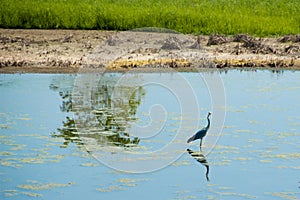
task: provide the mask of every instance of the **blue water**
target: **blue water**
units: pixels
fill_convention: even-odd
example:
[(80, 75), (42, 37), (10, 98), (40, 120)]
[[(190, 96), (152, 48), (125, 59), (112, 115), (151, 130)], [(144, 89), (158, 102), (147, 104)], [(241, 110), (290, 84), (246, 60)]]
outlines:
[[(277, 73), (267, 70), (248, 71), (230, 70), (226, 72), (179, 73), (176, 75), (168, 73), (137, 74), (144, 80), (154, 80), (151, 84), (143, 85), (142, 89), (132, 95), (132, 91), (137, 91), (137, 87), (141, 82), (130, 83), (129, 87), (122, 83), (120, 87), (114, 87), (114, 111), (105, 104), (109, 101), (90, 103), (103, 96), (102, 90), (91, 92), (93, 96), (86, 100), (90, 105), (90, 110), (84, 110), (80, 101), (84, 96), (78, 96), (79, 86), (85, 85), (78, 76), (70, 74), (0, 74), (1, 103), (0, 108), (0, 199), (81, 199), (85, 198), (106, 199), (230, 199), (300, 199), (300, 193), (300, 83), (300, 71), (284, 71)], [(213, 110), (211, 128), (203, 142), (203, 152), (209, 165), (209, 182), (205, 176), (206, 168), (187, 153), (186, 147), (199, 152), (199, 140), (187, 146), (186, 139), (197, 130), (206, 125), (206, 113)], [(211, 82), (204, 82), (204, 76), (218, 76), (223, 84), (226, 100), (225, 104), (215, 106), (213, 97), (223, 98), (221, 92), (214, 96), (214, 91), (209, 90)], [(101, 110), (114, 113), (116, 122), (99, 128), (99, 115), (90, 113)], [(97, 86), (104, 86), (109, 88), (125, 74), (107, 74)], [(217, 115), (223, 112), (226, 114), (220, 136), (214, 131), (220, 119)], [(96, 140), (94, 136), (84, 135), (94, 133), (119, 134), (118, 138), (108, 139), (102, 136)], [(67, 131), (70, 126), (66, 125), (67, 118), (76, 120), (78, 130)], [(169, 143), (178, 144), (175, 150), (163, 151)], [(115, 100), (127, 102), (127, 98), (135, 99), (133, 104), (118, 104)], [(70, 103), (69, 98), (66, 94), (72, 94), (72, 109), (62, 102)], [(167, 83), (175, 84), (178, 90), (171, 90)], [(81, 126), (83, 122), (94, 121), (88, 126)], [(213, 135), (219, 136), (215, 146)], [(139, 142), (134, 142), (134, 137), (140, 138)], [(194, 96), (189, 99), (191, 90)], [(186, 80), (190, 87), (184, 85)], [(126, 170), (136, 173), (125, 173)], [(135, 79), (130, 75), (130, 80)], [(183, 126), (181, 132), (177, 132)]]

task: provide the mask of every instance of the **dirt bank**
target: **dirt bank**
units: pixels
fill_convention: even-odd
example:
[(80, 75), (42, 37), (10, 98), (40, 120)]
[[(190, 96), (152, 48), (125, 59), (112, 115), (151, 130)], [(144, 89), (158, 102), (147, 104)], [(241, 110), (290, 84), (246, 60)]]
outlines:
[[(237, 67), (257, 67), (280, 68), (293, 68), (300, 69), (300, 36), (287, 36), (275, 38), (256, 38), (243, 34), (232, 36), (213, 35), (209, 36), (194, 36), (178, 35), (163, 33), (137, 33), (133, 32), (124, 34), (115, 32), (90, 30), (22, 30), (0, 29), (0, 73), (25, 72), (56, 73), (73, 72), (77, 72), (81, 67), (95, 69), (101, 69), (106, 68), (111, 71), (125, 71), (129, 69), (160, 70), (164, 68), (175, 68), (181, 71), (189, 71), (195, 64), (202, 67), (222, 68)], [(109, 59), (103, 60), (109, 54)]]

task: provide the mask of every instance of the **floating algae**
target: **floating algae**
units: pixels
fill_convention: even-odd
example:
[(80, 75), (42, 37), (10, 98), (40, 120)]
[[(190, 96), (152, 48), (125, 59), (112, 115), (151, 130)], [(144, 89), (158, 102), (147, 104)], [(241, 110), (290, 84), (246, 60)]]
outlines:
[(185, 160), (180, 160), (182, 161), (176, 161), (171, 164), (173, 166), (184, 166), (192, 164), (190, 162)]
[[(21, 195), (25, 195), (31, 197), (42, 197), (43, 195), (39, 193), (31, 192), (27, 191), (30, 190), (38, 191), (45, 190), (50, 190), (54, 188), (65, 187), (73, 185), (74, 183), (70, 182), (66, 184), (54, 183), (50, 183), (44, 184), (37, 182), (39, 181), (31, 180), (26, 180), (27, 184), (23, 184), (16, 186), (20, 189), (23, 189), (21, 190), (11, 189), (0, 191), (5, 194), (3, 195), (6, 197), (13, 197)], [(23, 190), (28, 190), (26, 191), (21, 191)]]
[(67, 187), (75, 184), (74, 182), (70, 182), (65, 184), (57, 183), (48, 183), (44, 184), (37, 182), (27, 181), (33, 184), (24, 184), (18, 185), (18, 188), (29, 190), (50, 190), (54, 188)]
[(300, 192), (267, 192), (264, 194), (272, 195), (274, 197), (279, 197), (283, 199), (292, 200), (297, 200), (300, 194)]
[(27, 121), (32, 120), (31, 118), (21, 117), (17, 117), (19, 118), (15, 118), (15, 119), (23, 121)]
[(12, 197), (17, 195), (20, 193), (16, 190), (5, 190), (3, 191), (2, 191), (6, 197)]
[(44, 195), (37, 193), (29, 192), (14, 190), (3, 190), (5, 191), (1, 191), (3, 192), (5, 197), (12, 197), (21, 195), (25, 195), (31, 197), (41, 197)]
[(0, 156), (11, 156), (14, 154), (12, 152), (4, 151), (0, 151)]
[[(219, 197), (226, 196), (232, 196), (234, 200), (234, 197), (241, 197), (245, 199), (245, 198), (250, 199), (256, 198), (255, 196), (243, 193), (230, 192), (232, 191), (229, 191), (234, 189), (235, 188), (227, 187), (218, 186), (215, 184), (210, 184), (208, 189), (211, 192), (219, 195)], [(218, 188), (215, 188), (216, 187)]]
[(11, 127), (8, 125), (4, 124), (0, 124), (0, 128), (3, 129), (9, 129)]
[(110, 186), (106, 188), (96, 188), (97, 191), (102, 192), (110, 192), (123, 190), (125, 189), (117, 186)]
[(97, 163), (88, 162), (86, 163), (82, 163), (81, 166), (86, 167), (94, 167), (101, 166)]
[(192, 192), (188, 190), (179, 190), (181, 191), (176, 191), (176, 198), (174, 199), (197, 199), (197, 198), (196, 196), (189, 194)]
[(265, 163), (271, 163), (273, 161), (271, 160), (260, 160), (260, 162)]
[(4, 159), (0, 160), (0, 165), (8, 167), (19, 168), (23, 167), (22, 166), (22, 165), (17, 163), (13, 161), (10, 160), (12, 159)]
[(114, 184), (108, 187), (96, 188), (97, 191), (102, 192), (111, 192), (120, 190), (124, 190), (128, 188), (129, 187), (133, 187), (137, 186), (139, 182), (146, 181), (149, 179), (140, 179), (126, 178), (122, 178), (117, 180), (110, 184)]
[(131, 187), (136, 186), (138, 181), (141, 181), (137, 179), (124, 178), (122, 179), (117, 180), (117, 182), (121, 183), (122, 186), (127, 186)]
[(269, 155), (265, 155), (266, 158), (273, 158), (288, 159), (299, 159), (300, 157), (300, 153), (283, 153), (281, 154)]
[(253, 160), (253, 158), (247, 157), (236, 157), (238, 158), (234, 158), (234, 160), (243, 161), (248, 161)]

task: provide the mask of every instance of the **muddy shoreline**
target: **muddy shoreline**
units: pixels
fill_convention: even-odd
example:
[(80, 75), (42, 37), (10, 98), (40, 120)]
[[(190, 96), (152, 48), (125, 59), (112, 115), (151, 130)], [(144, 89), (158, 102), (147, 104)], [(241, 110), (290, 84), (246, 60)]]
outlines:
[[(155, 33), (155, 38), (162, 38), (161, 40), (155, 41), (149, 37), (149, 33), (141, 33), (136, 36), (135, 33), (126, 33), (122, 40), (123, 35), (117, 32), (109, 31), (85, 30), (35, 30), (13, 29), (0, 29), (0, 73), (75, 73), (79, 71), (95, 71), (99, 70), (112, 71), (126, 71), (130, 70), (141, 71), (164, 71), (169, 69), (174, 69), (178, 71), (191, 71), (195, 70), (195, 66), (191, 66), (191, 63), (208, 61), (211, 65), (199, 64), (200, 68), (217, 68), (221, 69), (236, 68), (260, 68), (283, 69), (300, 69), (300, 35), (267, 38), (257, 38), (244, 34), (232, 36), (213, 35), (209, 36), (182, 36), (189, 39), (183, 39), (179, 37), (165, 33)], [(110, 52), (122, 45), (126, 47), (131, 38), (125, 38), (129, 35), (133, 35), (132, 44), (135, 38), (140, 38), (140, 41), (144, 41), (146, 48), (139, 48), (133, 51), (129, 49), (125, 56), (114, 57), (109, 64), (103, 65), (102, 45), (105, 44), (105, 48)]]

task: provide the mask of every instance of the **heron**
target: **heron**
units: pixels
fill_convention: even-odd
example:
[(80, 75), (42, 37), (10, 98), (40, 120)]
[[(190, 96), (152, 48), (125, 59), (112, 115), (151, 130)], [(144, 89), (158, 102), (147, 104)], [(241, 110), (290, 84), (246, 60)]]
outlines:
[(207, 118), (208, 122), (207, 126), (203, 128), (197, 132), (191, 137), (187, 140), (187, 143), (189, 143), (198, 139), (202, 140), (200, 142), (200, 151), (202, 151), (202, 141), (205, 136), (206, 135), (208, 130), (210, 126), (210, 120), (209, 118), (211, 114), (211, 112), (208, 112)]
[(187, 149), (188, 153), (195, 159), (204, 166), (206, 167), (206, 177), (207, 181), (210, 181), (209, 176), (208, 178), (209, 172), (209, 165), (205, 156), (200, 152), (195, 152), (189, 149)]

